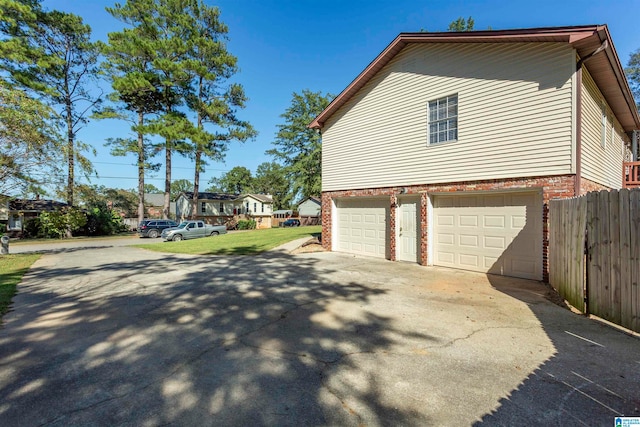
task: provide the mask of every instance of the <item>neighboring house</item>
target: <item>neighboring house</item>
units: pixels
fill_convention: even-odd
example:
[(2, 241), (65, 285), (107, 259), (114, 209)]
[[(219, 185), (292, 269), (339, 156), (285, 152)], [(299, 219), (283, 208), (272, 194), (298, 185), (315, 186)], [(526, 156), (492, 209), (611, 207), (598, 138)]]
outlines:
[(298, 210), (301, 222), (304, 225), (318, 225), (321, 217), (321, 198), (312, 196), (300, 202), (298, 206)]
[(191, 218), (193, 206), (193, 192), (182, 192), (176, 200), (176, 213), (178, 220), (191, 219), (199, 219), (212, 224), (225, 224), (234, 219), (255, 219), (258, 228), (270, 228), (273, 202), (271, 195), (253, 194), (242, 195), (221, 193), (203, 192), (198, 192), (197, 218)]
[(55, 201), (56, 200), (40, 199), (39, 197), (35, 199), (14, 199), (9, 201), (8, 206), (8, 214), (7, 231), (12, 234), (20, 235), (24, 230), (25, 225), (28, 220), (39, 216), (43, 212), (47, 212), (56, 211), (68, 206), (67, 203)]
[(235, 202), (239, 195), (231, 194), (207, 192), (198, 192), (197, 216), (192, 218), (193, 206), (193, 192), (181, 192), (176, 200), (176, 217), (179, 222), (188, 219), (199, 219), (211, 224), (224, 224), (231, 219), (238, 213), (239, 204)]
[(623, 161), (637, 160), (640, 118), (606, 25), (451, 33), (402, 33), (309, 125), (322, 132), (322, 242), (326, 249), (404, 261), (465, 269), (546, 281), (548, 277), (548, 200), (584, 194), (588, 191), (623, 187)]
[(246, 215), (256, 221), (256, 228), (271, 228), (272, 224), (273, 200), (271, 195), (259, 194), (248, 194), (240, 196), (238, 200), (241, 204), (241, 213)]
[(293, 210), (287, 209), (283, 209), (281, 210), (277, 210), (273, 212), (273, 218), (282, 219), (290, 218), (293, 214)]
[[(144, 197), (145, 209), (147, 213), (145, 216), (148, 218), (163, 218), (164, 200), (164, 193), (144, 193)], [(176, 218), (176, 205), (175, 201), (171, 201), (169, 208), (169, 218)]]

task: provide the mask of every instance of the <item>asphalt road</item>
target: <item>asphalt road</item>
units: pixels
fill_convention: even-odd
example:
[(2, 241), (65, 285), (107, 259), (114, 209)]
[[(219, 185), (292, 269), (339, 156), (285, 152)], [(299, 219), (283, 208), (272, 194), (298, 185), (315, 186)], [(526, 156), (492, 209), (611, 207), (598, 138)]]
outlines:
[(18, 243), (10, 243), (9, 250), (10, 254), (39, 252), (46, 253), (58, 253), (76, 251), (86, 249), (101, 249), (128, 246), (144, 243), (163, 243), (162, 238), (141, 238), (137, 236), (129, 238), (119, 237), (104, 237), (90, 238), (79, 240), (65, 240), (46, 242), (28, 243), (27, 241)]
[(170, 425), (377, 426), (397, 425), (424, 426), (498, 425), (505, 426), (587, 426), (613, 425), (614, 415), (640, 416), (640, 340), (554, 305), (544, 298), (547, 288), (536, 282), (331, 253), (293, 255), (277, 250), (260, 256), (210, 257), (162, 254), (131, 247), (106, 245), (88, 250), (69, 250), (43, 256), (25, 277), (0, 330), (0, 426)]

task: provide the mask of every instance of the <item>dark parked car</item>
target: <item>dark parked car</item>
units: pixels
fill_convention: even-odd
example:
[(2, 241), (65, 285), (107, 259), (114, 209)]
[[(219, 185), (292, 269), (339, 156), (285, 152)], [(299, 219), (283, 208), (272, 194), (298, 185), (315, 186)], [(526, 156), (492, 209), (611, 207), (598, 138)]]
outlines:
[(155, 238), (159, 237), (164, 229), (173, 227), (177, 227), (178, 224), (174, 221), (170, 220), (144, 220), (139, 223), (137, 230), (141, 238), (142, 237), (146, 237)]
[(291, 219), (291, 218), (286, 220), (282, 223), (282, 227), (297, 227), (301, 225), (300, 222), (300, 220), (296, 219)]

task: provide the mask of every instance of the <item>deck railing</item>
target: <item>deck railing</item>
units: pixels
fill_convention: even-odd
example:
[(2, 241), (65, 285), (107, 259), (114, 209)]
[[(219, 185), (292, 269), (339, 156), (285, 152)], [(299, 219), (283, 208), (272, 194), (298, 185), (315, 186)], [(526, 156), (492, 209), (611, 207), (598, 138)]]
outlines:
[(635, 188), (640, 187), (640, 161), (636, 162), (623, 162), (623, 188)]

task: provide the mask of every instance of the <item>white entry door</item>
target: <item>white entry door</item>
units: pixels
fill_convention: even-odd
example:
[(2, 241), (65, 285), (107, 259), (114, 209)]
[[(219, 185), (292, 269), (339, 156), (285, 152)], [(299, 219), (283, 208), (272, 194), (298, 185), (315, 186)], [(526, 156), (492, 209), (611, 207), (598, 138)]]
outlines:
[(419, 233), (419, 199), (399, 199), (398, 206), (399, 219), (398, 224), (398, 240), (397, 259), (402, 261), (415, 262), (419, 262), (419, 253), (418, 249)]

